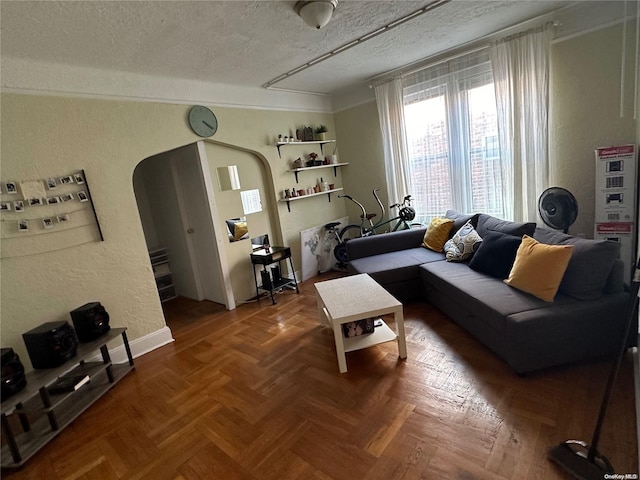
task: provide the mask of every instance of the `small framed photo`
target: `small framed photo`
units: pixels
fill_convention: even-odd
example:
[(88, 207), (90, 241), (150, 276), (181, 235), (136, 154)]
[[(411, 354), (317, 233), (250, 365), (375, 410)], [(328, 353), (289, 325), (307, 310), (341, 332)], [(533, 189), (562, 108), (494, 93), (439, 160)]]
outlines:
[(17, 184), (14, 182), (7, 182), (5, 183), (6, 193), (11, 194), (16, 194), (18, 193)]
[(60, 199), (62, 203), (70, 201), (74, 199), (74, 195), (72, 193), (68, 193), (60, 196)]
[(74, 180), (72, 176), (64, 176), (59, 178), (60, 184), (65, 185), (74, 183)]
[(19, 212), (24, 211), (25, 208), (23, 200), (13, 201), (14, 211)]
[(56, 178), (50, 178), (46, 180), (46, 182), (47, 188), (50, 190), (56, 189), (57, 187), (57, 183), (55, 179)]
[(10, 202), (0, 202), (0, 211), (10, 211), (12, 210)]
[(18, 221), (18, 231), (21, 232), (25, 232), (29, 231), (29, 225), (27, 220), (22, 220)]
[(70, 215), (68, 214), (64, 214), (56, 216), (58, 223), (65, 223), (70, 221)]
[(35, 198), (31, 198), (27, 200), (29, 206), (39, 206), (43, 205), (43, 201), (42, 198), (37, 198), (37, 197)]
[(54, 224), (52, 219), (47, 217), (42, 220), (43, 221), (43, 225), (45, 229), (49, 229), (53, 228)]
[(82, 202), (86, 202), (88, 201), (88, 197), (86, 193), (83, 191), (79, 191), (78, 193), (77, 191), (77, 196), (81, 203)]
[(84, 177), (83, 176), (81, 172), (78, 172), (73, 175), (73, 176), (75, 180), (76, 184), (81, 185), (85, 183)]
[(47, 204), (50, 205), (55, 205), (61, 203), (61, 198), (57, 196), (53, 196), (55, 197), (47, 197), (46, 200)]

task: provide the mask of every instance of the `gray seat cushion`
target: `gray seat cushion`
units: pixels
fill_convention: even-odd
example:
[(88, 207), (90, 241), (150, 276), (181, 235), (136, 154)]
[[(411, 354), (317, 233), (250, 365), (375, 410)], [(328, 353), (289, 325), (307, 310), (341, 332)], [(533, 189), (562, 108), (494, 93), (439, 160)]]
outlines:
[(379, 283), (383, 285), (387, 283), (404, 282), (409, 279), (414, 279), (419, 282), (420, 275), (418, 267), (423, 264), (434, 262), (444, 261), (444, 254), (421, 247), (408, 249), (361, 258), (350, 261), (349, 266), (349, 271), (353, 273), (367, 273)]
[[(506, 332), (506, 317), (516, 313), (548, 307), (548, 303), (542, 300), (506, 285), (503, 281), (473, 270), (466, 264), (446, 262), (436, 262), (420, 266), (423, 281), (431, 285), (438, 290), (457, 300), (466, 310), (473, 312), (475, 316), (481, 318), (495, 330), (501, 332)], [(566, 296), (558, 295), (554, 303), (560, 304), (575, 301)]]

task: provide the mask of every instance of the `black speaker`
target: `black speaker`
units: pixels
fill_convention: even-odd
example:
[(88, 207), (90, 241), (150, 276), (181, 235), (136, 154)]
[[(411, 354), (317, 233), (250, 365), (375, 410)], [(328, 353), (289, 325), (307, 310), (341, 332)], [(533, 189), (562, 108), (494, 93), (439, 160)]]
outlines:
[(71, 358), (76, 354), (78, 343), (75, 331), (67, 321), (58, 321), (56, 322), (47, 322), (23, 334), (23, 338), (32, 364), (35, 369), (43, 369), (56, 367), (62, 364)]
[(99, 302), (91, 302), (77, 308), (70, 312), (71, 316), (77, 335), (79, 342), (89, 342), (94, 340), (109, 331), (109, 315), (104, 308)]
[(14, 352), (12, 348), (0, 348), (1, 370), (1, 392), (2, 401), (6, 400), (7, 398), (23, 389), (27, 383), (23, 365), (20, 361), (19, 356)]
[(262, 288), (265, 289), (272, 289), (272, 283), (270, 275), (268, 271), (266, 270), (261, 270)]

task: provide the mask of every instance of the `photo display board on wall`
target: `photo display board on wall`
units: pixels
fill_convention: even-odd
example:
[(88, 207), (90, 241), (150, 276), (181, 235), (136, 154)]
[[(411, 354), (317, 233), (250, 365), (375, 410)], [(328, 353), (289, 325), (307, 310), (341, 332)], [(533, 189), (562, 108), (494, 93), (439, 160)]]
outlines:
[(86, 176), (83, 169), (70, 174), (38, 180), (20, 180), (4, 179), (0, 181), (0, 259), (33, 255), (66, 249), (89, 243), (104, 240), (92, 200)]

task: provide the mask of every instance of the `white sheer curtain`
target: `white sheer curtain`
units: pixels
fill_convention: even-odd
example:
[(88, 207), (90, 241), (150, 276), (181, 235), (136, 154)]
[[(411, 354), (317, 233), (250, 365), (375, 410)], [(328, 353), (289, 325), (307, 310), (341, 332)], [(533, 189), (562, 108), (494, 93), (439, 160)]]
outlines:
[(383, 142), (388, 198), (389, 203), (400, 201), (408, 193), (409, 180), (406, 165), (408, 154), (404, 118), (404, 105), (402, 80), (398, 78), (375, 87), (375, 92)]
[(540, 28), (500, 40), (491, 46), (491, 58), (496, 95), (500, 147), (505, 185), (504, 199), (505, 217), (518, 221), (535, 221), (537, 217), (537, 199), (549, 183), (548, 133), (549, 73), (549, 54), (552, 31), (551, 24)]

